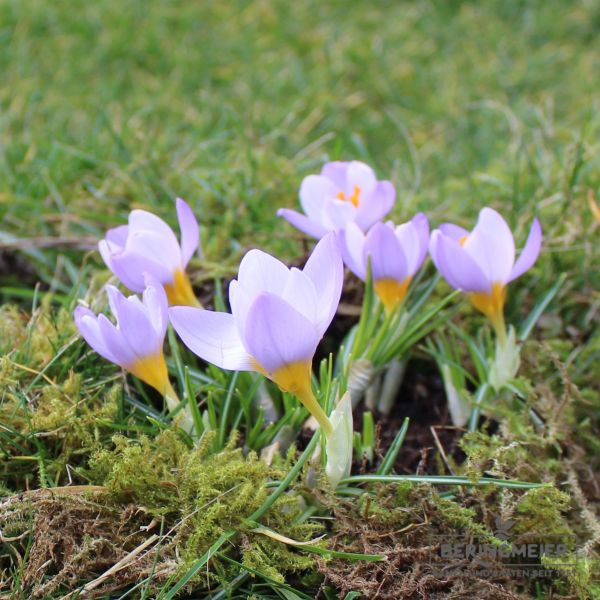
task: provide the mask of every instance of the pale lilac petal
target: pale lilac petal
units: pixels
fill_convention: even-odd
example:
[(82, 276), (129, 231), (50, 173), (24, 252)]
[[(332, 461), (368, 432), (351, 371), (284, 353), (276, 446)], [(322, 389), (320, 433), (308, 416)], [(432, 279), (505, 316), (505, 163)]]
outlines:
[(427, 252), (429, 236), (429, 228), (427, 219), (423, 213), (419, 213), (410, 221), (400, 225), (395, 228), (395, 234), (403, 251), (406, 261), (407, 275), (412, 277), (422, 265)]
[(335, 233), (328, 233), (316, 246), (303, 269), (303, 273), (311, 280), (318, 295), (317, 314), (317, 330), (321, 337), (329, 326), (337, 310), (343, 285), (344, 274), (343, 269), (343, 262), (338, 241)]
[(108, 230), (105, 236), (106, 240), (112, 244), (121, 248), (124, 248), (129, 233), (129, 229), (128, 225), (123, 225)]
[(289, 276), (289, 270), (282, 262), (270, 255), (258, 249), (253, 249), (246, 253), (240, 264), (238, 274), (238, 281), (247, 293), (254, 297), (264, 291), (279, 295), (283, 292)]
[(357, 210), (350, 201), (335, 200), (329, 200), (325, 206), (324, 223), (328, 230), (333, 231), (344, 228), (347, 223), (354, 220)]
[(159, 237), (164, 239), (166, 243), (179, 247), (177, 239), (171, 227), (162, 219), (156, 215), (145, 210), (135, 209), (129, 213), (128, 223), (130, 230), (130, 234), (141, 233), (152, 233)]
[(124, 298), (123, 294), (116, 287), (112, 285), (107, 285), (106, 288), (107, 295), (111, 312), (118, 320), (118, 303), (119, 299)]
[(458, 241), (469, 236), (470, 232), (463, 228), (454, 224), (450, 223), (444, 223), (439, 226), (439, 230), (445, 235), (450, 238)]
[(303, 179), (300, 188), (299, 194), (302, 207), (309, 219), (319, 222), (321, 219), (324, 205), (327, 200), (335, 197), (339, 191), (330, 180), (320, 175), (309, 175)]
[(289, 304), (277, 296), (267, 293), (263, 293), (255, 301), (249, 311), (244, 338), (244, 344), (248, 351), (265, 371), (270, 375), (282, 367), (293, 363), (311, 361), (319, 341), (320, 335), (315, 326)]
[(161, 350), (163, 342), (163, 338), (158, 336), (153, 326), (146, 308), (137, 296), (131, 296), (126, 299), (123, 296), (115, 298), (116, 308), (116, 315), (118, 322), (118, 327), (129, 346), (133, 351), (138, 359), (142, 359), (146, 357), (154, 355)]
[(242, 336), (245, 330), (245, 325), (248, 312), (256, 296), (249, 293), (240, 285), (239, 281), (234, 279), (229, 283), (229, 301), (231, 309), (239, 335)]
[(392, 183), (388, 181), (379, 181), (376, 187), (370, 198), (361, 201), (356, 214), (355, 221), (363, 231), (367, 231), (377, 222), (383, 219), (389, 213), (393, 206), (395, 201), (395, 189)]
[(337, 191), (345, 191), (347, 178), (348, 162), (340, 161), (333, 161), (325, 164), (322, 168), (321, 175), (332, 181)]
[(377, 180), (373, 169), (364, 163), (359, 161), (351, 161), (348, 166), (346, 177), (346, 193), (349, 195), (353, 195), (355, 186), (356, 187), (360, 188), (360, 200), (368, 198), (375, 189), (377, 182)]
[(514, 238), (508, 225), (501, 215), (494, 210), (486, 207), (480, 211), (478, 221), (476, 226), (463, 245), (464, 250), (475, 260), (490, 282), (499, 282), (503, 284), (508, 282), (514, 264), (515, 256)]
[(173, 272), (179, 269), (183, 269), (183, 264), (180, 247), (172, 231), (170, 236), (161, 236), (152, 231), (133, 231), (132, 229), (128, 237), (124, 253), (128, 255), (134, 254), (161, 265), (166, 271)]
[(168, 323), (168, 300), (164, 289), (161, 284), (147, 275), (145, 282), (147, 286), (143, 293), (143, 303), (146, 308), (148, 316), (151, 322), (158, 339), (164, 340)]
[(542, 232), (539, 220), (536, 217), (533, 222), (525, 245), (510, 274), (509, 281), (511, 281), (522, 275), (533, 266), (540, 252), (542, 240)]
[(109, 321), (102, 313), (98, 318), (99, 329), (106, 347), (115, 360), (112, 361), (126, 369), (135, 363), (137, 356), (124, 338), (122, 332)]
[(451, 286), (466, 292), (482, 292), (489, 293), (491, 289), (491, 283), (477, 263), (456, 240), (443, 235), (440, 231), (436, 230), (432, 235), (430, 243), (430, 254), (438, 270)]
[(142, 255), (133, 254), (133, 253), (124, 252), (113, 256), (112, 255), (110, 267), (113, 272), (123, 283), (130, 291), (141, 293), (145, 288), (144, 274), (147, 273), (162, 284), (170, 283), (173, 279), (173, 274), (169, 269), (162, 264)]
[(77, 328), (82, 336), (91, 348), (101, 356), (107, 360), (114, 363), (118, 362), (116, 358), (107, 346), (102, 335), (96, 315), (90, 310), (82, 306), (78, 306), (74, 312), (74, 318)]
[(427, 255), (429, 242), (430, 232), (429, 222), (425, 214), (419, 213), (411, 220), (418, 232), (420, 243), (420, 254), (419, 254), (417, 270), (420, 268)]
[(338, 237), (344, 263), (357, 277), (364, 281), (366, 278), (366, 263), (364, 259), (364, 251), (365, 235), (356, 223), (350, 221), (346, 227), (338, 232)]
[(310, 219), (304, 215), (292, 209), (279, 209), (276, 214), (285, 219), (293, 226), (309, 236), (319, 239), (329, 230), (319, 222)]
[(187, 265), (189, 261), (198, 248), (200, 241), (200, 235), (198, 223), (190, 206), (180, 198), (176, 198), (176, 207), (181, 235), (181, 256), (183, 263), (183, 268)]
[(322, 294), (317, 295), (317, 291), (311, 279), (304, 273), (296, 268), (291, 268), (289, 276), (286, 285), (280, 297), (287, 302), (312, 323), (315, 324), (319, 321), (319, 307), (324, 304)]
[(366, 237), (363, 253), (366, 261), (370, 255), (371, 269), (374, 282), (381, 279), (393, 279), (401, 283), (408, 275), (406, 257), (393, 229), (382, 223), (378, 223), (372, 227)]
[(245, 349), (241, 340), (232, 315), (227, 313), (217, 312), (190, 307), (179, 306), (168, 309), (171, 323), (181, 339), (188, 348), (202, 359), (224, 369), (231, 370), (255, 370), (252, 358)]
[(106, 265), (111, 271), (113, 270), (112, 257), (115, 253), (121, 252), (121, 247), (114, 244), (107, 240), (100, 240), (98, 244), (98, 249), (103, 260)]

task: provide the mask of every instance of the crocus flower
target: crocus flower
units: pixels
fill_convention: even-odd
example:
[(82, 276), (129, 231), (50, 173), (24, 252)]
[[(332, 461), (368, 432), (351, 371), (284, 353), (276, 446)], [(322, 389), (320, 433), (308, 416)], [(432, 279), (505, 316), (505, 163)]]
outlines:
[[(96, 316), (90, 309), (79, 305), (74, 312), (75, 323), (81, 335), (92, 348), (105, 359), (120, 366), (154, 388), (164, 396), (169, 410), (174, 410), (180, 402), (170, 383), (163, 351), (163, 344), (168, 323), (168, 304), (166, 294), (162, 286), (146, 276), (147, 285), (143, 293), (143, 301), (136, 296), (125, 297), (115, 286), (107, 286), (107, 293), (111, 310), (116, 320), (115, 325), (103, 314)], [(193, 431), (193, 420), (188, 406), (177, 419), (178, 424), (188, 432)]]
[(515, 261), (515, 242), (511, 231), (505, 220), (495, 210), (486, 207), (481, 210), (475, 227), (472, 232), (452, 224), (444, 224), (432, 234), (430, 242), (430, 254), (438, 270), (451, 286), (467, 293), (474, 306), (489, 318), (497, 332), (500, 340), (504, 340), (506, 336), (503, 313), (507, 284), (523, 274), (535, 263), (540, 251), (542, 239), (542, 233), (539, 221), (534, 219), (526, 243), (519, 257)]
[(295, 394), (316, 419), (327, 434), (332, 430), (329, 420), (315, 398), (311, 388), (311, 363), (319, 341), (330, 324), (338, 306), (343, 282), (343, 263), (335, 234), (331, 233), (318, 243), (303, 270), (288, 267), (270, 255), (256, 249), (248, 252), (241, 262), (237, 280), (232, 281), (229, 288), (229, 298), (232, 314), (187, 307), (172, 307), (169, 311), (171, 323), (187, 347), (203, 359), (224, 369), (257, 371), (272, 379), (282, 390)]
[(157, 390), (164, 395), (171, 391), (163, 350), (163, 343), (168, 322), (168, 312), (167, 297), (161, 285), (153, 281), (145, 288), (142, 301), (136, 296), (125, 297), (117, 288), (111, 285), (107, 286), (107, 293), (111, 310), (116, 319), (115, 325), (103, 314), (97, 316), (89, 309), (83, 306), (78, 306), (73, 314), (77, 328), (88, 344), (105, 359), (120, 366)]
[(199, 245), (199, 227), (191, 209), (186, 202), (178, 198), (175, 202), (181, 234), (181, 243), (179, 243), (172, 229), (159, 217), (144, 210), (132, 210), (129, 216), (128, 224), (111, 229), (106, 233), (106, 237), (99, 242), (99, 251), (105, 263), (130, 291), (141, 293), (145, 288), (144, 275), (150, 275), (164, 287), (170, 304), (199, 306), (185, 271), (186, 266)]
[(383, 303), (388, 313), (403, 302), (413, 277), (422, 265), (426, 255), (429, 239), (429, 225), (425, 214), (419, 213), (409, 222), (396, 226), (391, 221), (375, 224), (365, 235), (355, 223), (350, 223), (339, 234), (343, 257), (346, 265), (356, 276), (365, 281), (367, 273), (367, 263), (370, 258), (371, 272), (375, 291)]
[(283, 217), (295, 227), (310, 236), (320, 239), (329, 231), (337, 231), (350, 222), (355, 222), (362, 231), (366, 231), (375, 223), (383, 218), (392, 208), (395, 198), (395, 189), (390, 181), (378, 181), (372, 169), (367, 165), (359, 161), (343, 162), (337, 161), (328, 163), (323, 167), (320, 175), (308, 175), (302, 182), (299, 193), (301, 204), (305, 214), (289, 209), (280, 209), (277, 214)]

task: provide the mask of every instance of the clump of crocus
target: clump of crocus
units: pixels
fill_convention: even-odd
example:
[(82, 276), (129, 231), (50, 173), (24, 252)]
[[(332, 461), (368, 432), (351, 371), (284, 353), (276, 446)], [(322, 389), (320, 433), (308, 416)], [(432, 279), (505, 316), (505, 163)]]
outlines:
[(170, 305), (180, 305), (201, 306), (194, 294), (188, 277), (185, 271), (187, 264), (198, 248), (200, 239), (198, 223), (189, 205), (179, 197), (176, 201), (176, 207), (181, 234), (181, 242), (179, 242), (170, 226), (157, 216), (145, 210), (132, 210), (129, 216), (128, 224), (111, 229), (106, 233), (106, 237), (99, 242), (99, 250), (105, 263), (127, 288), (134, 292), (141, 293), (145, 288), (144, 274), (148, 274), (164, 286)]
[(507, 284), (523, 274), (534, 264), (539, 254), (542, 238), (541, 226), (536, 217), (533, 222), (526, 243), (519, 257), (515, 261), (515, 242), (509, 226), (499, 213), (488, 207), (481, 209), (475, 228), (470, 232), (456, 225), (444, 224), (432, 233), (430, 244), (430, 254), (438, 270), (451, 286), (466, 293), (474, 306), (489, 318), (501, 343), (507, 338), (504, 320), (504, 307)]
[(378, 181), (372, 169), (367, 165), (358, 161), (345, 162), (337, 161), (324, 164), (320, 175), (308, 175), (302, 182), (299, 194), (302, 207), (305, 214), (289, 209), (280, 209), (277, 214), (283, 217), (295, 227), (310, 236), (319, 239), (329, 232), (344, 228), (348, 222), (354, 222), (362, 231), (366, 231), (375, 223), (381, 220), (391, 209), (395, 200), (395, 189), (390, 181)]
[(250, 250), (241, 261), (237, 280), (232, 281), (229, 288), (229, 298), (232, 314), (187, 307), (172, 307), (169, 312), (172, 325), (188, 348), (205, 360), (227, 370), (248, 370), (260, 372), (276, 383), (281, 390), (294, 394), (316, 419), (328, 436), (333, 432), (332, 424), (314, 396), (311, 384), (311, 365), (318, 343), (331, 322), (339, 302), (343, 281), (343, 263), (335, 234), (331, 233), (318, 243), (303, 269), (289, 268), (275, 258), (259, 250)]
[(410, 222), (395, 226), (391, 221), (374, 225), (365, 235), (355, 223), (350, 223), (340, 233), (340, 241), (345, 264), (356, 276), (365, 282), (367, 274), (367, 265), (370, 259), (370, 264), (374, 290), (383, 303), (388, 314), (403, 303), (412, 279), (422, 265), (427, 253), (429, 238), (429, 227), (427, 217), (420, 212)]
[[(169, 410), (173, 410), (178, 406), (179, 400), (170, 382), (163, 352), (163, 344), (168, 323), (168, 305), (165, 291), (159, 283), (146, 277), (147, 284), (143, 293), (143, 301), (136, 296), (125, 297), (115, 286), (107, 285), (107, 293), (111, 310), (116, 320), (115, 325), (103, 314), (97, 316), (88, 308), (79, 305), (74, 312), (75, 323), (81, 335), (92, 348), (105, 359), (120, 366), (154, 388), (165, 397)], [(193, 422), (187, 412), (181, 424), (189, 431)]]

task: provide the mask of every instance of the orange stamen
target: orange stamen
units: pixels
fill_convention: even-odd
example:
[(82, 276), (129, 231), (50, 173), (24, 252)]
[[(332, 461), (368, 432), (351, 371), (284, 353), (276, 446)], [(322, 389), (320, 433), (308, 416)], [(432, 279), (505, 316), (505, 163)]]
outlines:
[(360, 202), (360, 196), (361, 190), (359, 186), (354, 186), (354, 190), (351, 196), (347, 198), (345, 193), (342, 191), (338, 192), (337, 197), (340, 200), (345, 201), (349, 201), (354, 205), (352, 206), (358, 207)]

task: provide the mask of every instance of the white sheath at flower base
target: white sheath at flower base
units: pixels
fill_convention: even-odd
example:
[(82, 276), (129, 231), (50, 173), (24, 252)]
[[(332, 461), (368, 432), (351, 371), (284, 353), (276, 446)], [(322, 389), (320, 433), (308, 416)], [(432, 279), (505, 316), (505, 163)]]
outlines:
[(505, 341), (502, 344), (498, 339), (496, 342), (496, 351), (493, 363), (491, 365), (489, 376), (489, 381), (493, 388), (498, 391), (507, 385), (516, 375), (518, 371), (520, 363), (520, 349), (517, 342), (514, 328), (510, 327)]
[(326, 452), (327, 456), (326, 473), (328, 479), (333, 488), (336, 488), (342, 479), (349, 476), (351, 469), (353, 453), (353, 427), (352, 406), (350, 393), (346, 392), (331, 413), (329, 417), (332, 427), (332, 433), (326, 436)]

